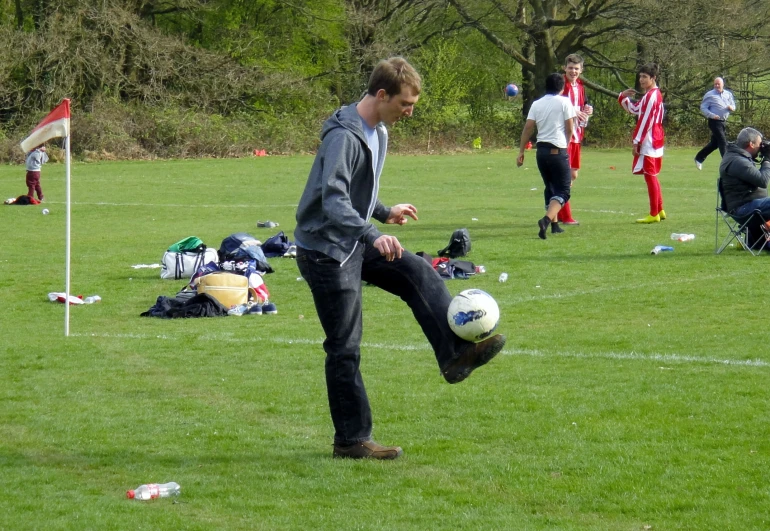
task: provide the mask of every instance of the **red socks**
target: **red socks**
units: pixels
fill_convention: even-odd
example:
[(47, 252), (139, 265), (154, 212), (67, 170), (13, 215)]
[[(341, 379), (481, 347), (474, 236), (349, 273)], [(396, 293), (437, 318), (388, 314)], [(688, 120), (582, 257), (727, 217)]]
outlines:
[(663, 200), (659, 180), (656, 176), (645, 174), (644, 178), (647, 185), (650, 209), (650, 216), (657, 216), (662, 209), (663, 211)]
[(570, 204), (571, 203), (567, 202), (562, 206), (562, 209), (558, 212), (557, 219), (560, 222), (564, 222), (573, 221)]

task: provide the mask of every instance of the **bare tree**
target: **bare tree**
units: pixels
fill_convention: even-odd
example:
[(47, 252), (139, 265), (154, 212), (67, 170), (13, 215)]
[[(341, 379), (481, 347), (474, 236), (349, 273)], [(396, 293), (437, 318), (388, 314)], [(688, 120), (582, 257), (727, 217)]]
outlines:
[[(521, 65), (523, 75), (522, 86), (525, 113), (533, 100), (544, 92), (544, 82), (547, 75), (559, 69), (565, 57), (571, 53), (591, 53), (603, 43), (620, 34), (633, 9), (632, 4), (625, 0), (484, 0), (480, 1), (462, 0), (447, 0), (465, 23), (479, 31), (499, 49)], [(597, 90), (607, 93), (613, 92), (588, 79), (586, 84)]]
[[(727, 0), (717, 3), (706, 0), (642, 0), (638, 1), (622, 0), (446, 0), (466, 23), (480, 32), (499, 49), (522, 66), (525, 114), (532, 100), (543, 93), (544, 78), (550, 73), (559, 70), (568, 53), (582, 53), (590, 67), (584, 83), (594, 91), (613, 96), (633, 82), (633, 74), (640, 63), (655, 61), (660, 63), (664, 74), (661, 84), (669, 107), (696, 111), (699, 99), (693, 97), (713, 75), (733, 73), (744, 75), (757, 69), (751, 64), (766, 63), (760, 58), (767, 57), (768, 31), (766, 21), (770, 12), (770, 4), (763, 2), (748, 3), (737, 0)], [(599, 83), (593, 76), (600, 77), (605, 83)], [(609, 81), (614, 89), (605, 86)]]

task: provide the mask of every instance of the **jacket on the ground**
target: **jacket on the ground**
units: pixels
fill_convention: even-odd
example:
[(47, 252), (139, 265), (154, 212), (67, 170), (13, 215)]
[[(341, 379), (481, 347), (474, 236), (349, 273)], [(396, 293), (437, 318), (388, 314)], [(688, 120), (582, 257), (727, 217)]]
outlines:
[(378, 200), (379, 177), (387, 148), (387, 129), (380, 123), (376, 129), (379, 138), (380, 154), (376, 174), (373, 168), (371, 151), (366, 142), (360, 116), (354, 104), (337, 110), (323, 125), (321, 136), (322, 142), (317, 154), (297, 209), (296, 219), (297, 223), (294, 234), (297, 244), (322, 253), (340, 262), (345, 262), (359, 244), (372, 244), (382, 233), (368, 220), (372, 218), (385, 223), (391, 210)]
[(761, 164), (759, 170), (756, 166), (750, 153), (733, 143), (729, 143), (727, 147), (719, 169), (722, 190), (726, 210), (731, 213), (752, 200), (764, 198), (768, 196), (767, 186), (770, 181), (770, 160), (765, 159)]

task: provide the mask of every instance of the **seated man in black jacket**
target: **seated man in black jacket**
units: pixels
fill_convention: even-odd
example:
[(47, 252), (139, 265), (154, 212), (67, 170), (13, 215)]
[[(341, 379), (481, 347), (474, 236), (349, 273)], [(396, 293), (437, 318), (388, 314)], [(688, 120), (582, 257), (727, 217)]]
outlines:
[[(723, 206), (733, 218), (742, 223), (756, 210), (760, 210), (762, 217), (766, 220), (770, 220), (770, 201), (767, 188), (770, 177), (770, 143), (763, 143), (763, 138), (760, 132), (752, 128), (744, 128), (739, 134), (735, 143), (729, 143), (720, 165), (721, 192), (723, 199)], [(753, 247), (761, 233), (757, 226), (749, 226), (749, 245)], [(761, 153), (762, 161), (758, 170), (754, 159)]]
[[(762, 145), (763, 136), (760, 132), (752, 128), (744, 128), (739, 134), (735, 143), (728, 144), (725, 155), (720, 165), (720, 175), (722, 192), (724, 197), (725, 209), (735, 218), (746, 218), (755, 210), (759, 209), (765, 219), (770, 219), (770, 200), (767, 188), (770, 177), (770, 143)], [(761, 151), (763, 159), (758, 170), (754, 160)]]

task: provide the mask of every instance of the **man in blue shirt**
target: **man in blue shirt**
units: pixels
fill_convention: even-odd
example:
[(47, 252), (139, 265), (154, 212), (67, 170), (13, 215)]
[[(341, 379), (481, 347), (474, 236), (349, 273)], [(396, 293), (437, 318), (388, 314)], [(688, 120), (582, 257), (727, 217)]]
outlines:
[(703, 115), (707, 118), (711, 136), (709, 143), (700, 150), (694, 158), (697, 169), (702, 170), (702, 164), (711, 153), (718, 148), (722, 157), (724, 156), (727, 143), (725, 131), (725, 124), (730, 112), (735, 111), (735, 101), (732, 93), (724, 88), (724, 80), (720, 77), (714, 78), (714, 89), (708, 91), (704, 96), (700, 108)]

